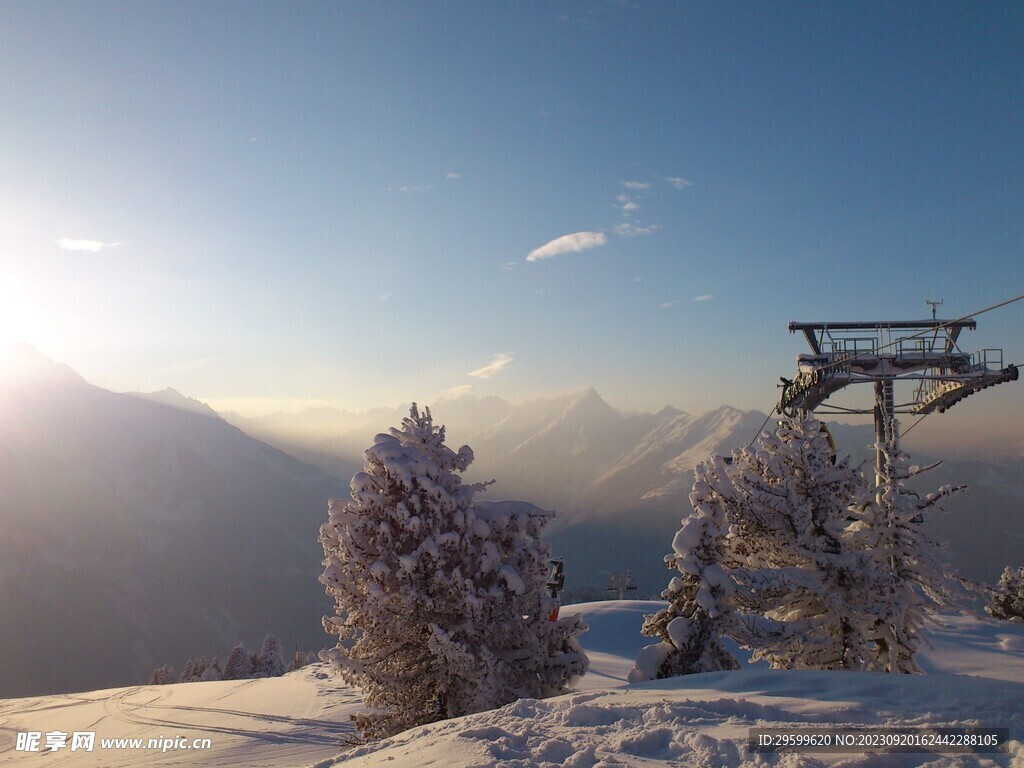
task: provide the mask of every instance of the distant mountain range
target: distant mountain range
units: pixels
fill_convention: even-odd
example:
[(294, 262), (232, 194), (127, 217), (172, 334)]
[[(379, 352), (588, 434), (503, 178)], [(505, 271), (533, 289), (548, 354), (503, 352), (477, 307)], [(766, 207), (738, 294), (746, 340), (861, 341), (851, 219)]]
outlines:
[[(436, 422), (445, 424), (451, 445), (470, 444), (477, 459), (465, 476), (471, 480), (498, 479), (486, 494), (492, 498), (522, 498), (559, 512), (550, 532), (556, 553), (566, 557), (573, 598), (586, 599), (603, 594), (612, 572), (631, 570), (641, 597), (658, 595), (669, 577), (661, 561), (686, 513), (695, 464), (708, 457), (748, 445), (765, 422), (764, 413), (723, 406), (696, 418), (668, 405), (657, 413), (623, 413), (609, 406), (594, 389), (515, 405), (495, 397), (440, 400), (431, 408)], [(1024, 459), (999, 463), (948, 461), (919, 480), (924, 493), (946, 483), (967, 484), (970, 490), (946, 503), (946, 511), (932, 516), (927, 525), (934, 538), (948, 543), (952, 563), (965, 577), (994, 582), (1006, 564), (1021, 562), (1024, 539)], [(357, 415), (329, 409), (251, 419), (225, 413), (225, 417), (242, 429), (341, 476), (348, 477), (376, 433), (398, 424), (408, 411), (398, 407)], [(850, 455), (855, 464), (872, 461), (873, 427), (832, 424), (831, 429), (841, 455)], [(313, 433), (303, 431), (309, 422), (330, 426)], [(914, 456), (923, 463), (942, 457)]]
[[(409, 408), (380, 409), (361, 415), (328, 408), (252, 419), (212, 411), (207, 405), (171, 390), (150, 394), (117, 394), (88, 384), (72, 370), (23, 349), (20, 362), (0, 375), (0, 634), (0, 697), (97, 688), (143, 681), (157, 664), (228, 651), (239, 640), (256, 646), (268, 632), (279, 635), (287, 647), (316, 648), (329, 644), (319, 619), (329, 606), (317, 581), (322, 553), (316, 539), (330, 496), (343, 496), (375, 434), (401, 422)], [(622, 413), (592, 390), (515, 405), (495, 397), (440, 400), (431, 409), (453, 447), (468, 443), (477, 455), (466, 480), (498, 480), (481, 498), (520, 498), (559, 512), (550, 534), (555, 554), (566, 558), (568, 600), (603, 597), (612, 572), (631, 570), (642, 598), (659, 594), (671, 575), (661, 562), (684, 515), (697, 461), (748, 444), (765, 420), (765, 414), (725, 406), (696, 418), (669, 406), (656, 413)], [(948, 462), (925, 479), (924, 491), (947, 482), (968, 483), (972, 491), (928, 522), (934, 536), (950, 542), (953, 564), (966, 576), (994, 581), (1006, 564), (1020, 564), (1024, 527), (1024, 461), (1013, 463)], [(839, 450), (863, 461), (873, 440), (870, 427), (833, 427)]]
[(242, 433), (197, 402), (168, 391), (152, 396), (117, 394), (90, 385), (69, 369), (23, 349), (18, 362), (0, 380), (0, 679), (0, 698), (144, 682), (157, 664), (170, 661), (179, 669), (187, 656), (225, 654), (239, 640), (255, 648), (269, 632), (279, 635), (287, 647), (318, 648), (327, 644), (319, 621), (328, 605), (316, 582), (322, 556), (316, 532), (326, 517), (326, 499), (346, 492), (346, 484)]

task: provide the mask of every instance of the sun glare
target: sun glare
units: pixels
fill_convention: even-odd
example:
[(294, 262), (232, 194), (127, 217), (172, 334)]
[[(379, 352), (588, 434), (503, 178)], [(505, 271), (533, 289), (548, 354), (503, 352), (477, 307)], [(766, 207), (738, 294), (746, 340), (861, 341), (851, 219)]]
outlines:
[(40, 307), (28, 298), (17, 280), (7, 275), (0, 275), (0, 350), (5, 351), (0, 361), (7, 367), (12, 363), (12, 355), (8, 353), (12, 346), (23, 343), (38, 347), (46, 342), (49, 323)]

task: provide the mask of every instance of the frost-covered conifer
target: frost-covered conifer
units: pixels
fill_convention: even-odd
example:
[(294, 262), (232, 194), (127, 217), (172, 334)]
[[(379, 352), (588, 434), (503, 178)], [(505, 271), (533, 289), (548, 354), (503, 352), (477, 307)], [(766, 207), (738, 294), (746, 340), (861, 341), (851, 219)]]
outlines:
[(643, 633), (661, 638), (663, 642), (642, 651), (633, 678), (650, 679), (652, 660), (658, 660), (657, 677), (736, 667), (736, 661), (724, 650), (719, 639), (727, 636), (753, 652), (752, 657), (782, 668), (861, 669), (868, 655), (868, 632), (875, 622), (870, 590), (877, 582), (869, 555), (856, 551), (846, 535), (848, 507), (858, 490), (858, 476), (845, 459), (834, 464), (832, 452), (816, 418), (784, 419), (775, 435), (763, 434), (756, 447), (734, 452), (731, 464), (721, 457), (698, 466), (690, 499), (693, 511), (677, 534), (667, 564), (679, 572), (663, 595), (671, 605), (645, 622)]
[(694, 513), (685, 519), (673, 542), (674, 553), (665, 557), (667, 567), (679, 571), (661, 596), (670, 602), (667, 608), (647, 617), (642, 628), (642, 635), (660, 638), (661, 642), (642, 649), (628, 680), (634, 682), (701, 672), (738, 669), (737, 660), (721, 645), (721, 637), (730, 625), (731, 609), (728, 601), (732, 587), (722, 567), (726, 557), (724, 541), (728, 526), (725, 507), (708, 481), (714, 484), (718, 473), (725, 474), (725, 463), (720, 459), (713, 464), (700, 464), (695, 471), (696, 480), (690, 498)]
[(189, 660), (184, 667), (178, 682), (196, 682), (201, 681), (203, 675), (209, 666), (209, 663), (205, 656), (200, 657)]
[(175, 682), (175, 678), (173, 670), (168, 664), (163, 664), (162, 666), (155, 669), (149, 682), (150, 685), (165, 685)]
[(223, 679), (223, 671), (218, 657), (216, 655), (210, 664), (203, 673), (201, 677), (201, 681), (218, 681)]
[(860, 490), (861, 480), (846, 458), (833, 462), (834, 455), (817, 418), (784, 418), (775, 434), (763, 435), (755, 448), (734, 453), (729, 485), (719, 484), (731, 525), (730, 563), (737, 586), (734, 600), (739, 620), (733, 630), (735, 638), (753, 651), (752, 660), (767, 660), (774, 668), (862, 669), (866, 662), (869, 630), (876, 614), (872, 594), (879, 582), (873, 559), (846, 536), (850, 504)]
[(282, 676), (285, 671), (285, 664), (280, 640), (274, 635), (268, 635), (258, 653), (258, 660), (254, 667), (253, 676), (259, 678)]
[(1016, 569), (1007, 566), (1002, 575), (998, 586), (992, 595), (990, 603), (985, 609), (994, 618), (1024, 623), (1024, 566)]
[(521, 502), (473, 503), (473, 496), (488, 484), (463, 484), (459, 475), (474, 459), (468, 445), (454, 452), (444, 444), (444, 427), (435, 427), (428, 408), (421, 415), (414, 403), (401, 428), (377, 436), (365, 455), (365, 468), (351, 479), (351, 502), (332, 498), (320, 539), (325, 551), (323, 583), (336, 604), (336, 616), (324, 618), (325, 629), (340, 638), (337, 647), (321, 653), (321, 658), (332, 663), (346, 681), (363, 689), (370, 711), (353, 718), (366, 737), (383, 737), (413, 726), (500, 706), (520, 697), (539, 697), (559, 693), (586, 668), (586, 660), (575, 638), (584, 628), (576, 616), (548, 622), (552, 601), (544, 589), (549, 551), (540, 534), (553, 514)]
[(230, 680), (247, 679), (252, 677), (252, 666), (249, 652), (245, 649), (243, 644), (239, 642), (231, 651), (225, 663), (222, 675), (223, 680)]
[(871, 554), (877, 584), (872, 591), (876, 613), (870, 633), (872, 645), (868, 667), (888, 672), (917, 673), (921, 671), (914, 658), (921, 640), (920, 632), (926, 617), (936, 615), (936, 609), (956, 607), (964, 594), (963, 584), (941, 559), (939, 547), (923, 532), (924, 513), (932, 509), (943, 499), (965, 488), (947, 485), (922, 498), (905, 485), (908, 479), (937, 466), (911, 466), (908, 458), (895, 441), (888, 441), (882, 445), (884, 460), (882, 484), (851, 508), (857, 519), (850, 528), (849, 537), (857, 549)]

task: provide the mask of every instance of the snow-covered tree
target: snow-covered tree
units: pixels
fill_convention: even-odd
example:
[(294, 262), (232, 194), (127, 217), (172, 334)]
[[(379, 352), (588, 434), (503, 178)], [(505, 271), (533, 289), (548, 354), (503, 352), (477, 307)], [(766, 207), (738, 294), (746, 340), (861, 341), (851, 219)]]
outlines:
[(218, 657), (214, 656), (213, 660), (203, 673), (201, 677), (201, 681), (218, 681), (223, 679), (223, 671)]
[(875, 608), (871, 596), (879, 581), (872, 557), (847, 538), (849, 507), (861, 488), (861, 478), (846, 458), (837, 461), (820, 422), (814, 417), (783, 419), (775, 433), (762, 435), (757, 446), (734, 453), (728, 484), (719, 482), (716, 488), (721, 493), (731, 525), (730, 564), (737, 587), (734, 591), (738, 622), (733, 629), (735, 638), (753, 651), (752, 660), (767, 660), (774, 668), (861, 669), (867, 661), (868, 629), (873, 625)]
[(259, 678), (282, 676), (285, 671), (285, 664), (280, 640), (274, 635), (267, 635), (258, 654), (258, 660), (254, 667), (253, 676)]
[(209, 666), (209, 662), (205, 656), (200, 657), (189, 660), (184, 667), (178, 682), (197, 682), (203, 679), (203, 675)]
[(720, 460), (714, 464), (700, 464), (695, 471), (695, 483), (690, 498), (694, 513), (685, 520), (673, 543), (674, 552), (664, 558), (668, 567), (678, 571), (661, 596), (670, 602), (666, 608), (646, 618), (642, 628), (642, 635), (659, 638), (661, 642), (642, 648), (628, 681), (634, 682), (701, 672), (738, 669), (738, 661), (721, 645), (721, 637), (730, 625), (731, 609), (727, 600), (731, 593), (731, 586), (722, 567), (726, 557), (724, 543), (728, 525), (726, 510), (707, 481), (715, 482), (716, 472), (725, 475), (725, 462)]
[(249, 652), (247, 651), (242, 643), (238, 643), (231, 651), (225, 663), (222, 675), (222, 679), (227, 680), (232, 680), (247, 679), (252, 677), (252, 666)]
[(149, 682), (150, 685), (164, 685), (173, 683), (176, 679), (172, 668), (168, 664), (165, 664), (155, 669)]
[(762, 434), (756, 447), (733, 452), (731, 463), (721, 457), (697, 466), (690, 500), (693, 510), (674, 539), (673, 552), (665, 561), (678, 572), (663, 595), (670, 603), (668, 608), (648, 618), (642, 631), (663, 641), (641, 652), (632, 679), (736, 668), (736, 661), (720, 644), (725, 636), (753, 652), (752, 657), (782, 668), (861, 669), (868, 656), (868, 632), (875, 620), (869, 591), (877, 582), (870, 555), (857, 551), (846, 535), (848, 507), (859, 490), (859, 477), (846, 460), (836, 462), (820, 422), (813, 418), (786, 418), (775, 434)]
[(986, 611), (995, 618), (1024, 624), (1024, 567), (1014, 569), (1007, 566), (1002, 575), (997, 588), (993, 591), (989, 605), (986, 607)]
[(540, 697), (559, 693), (586, 669), (586, 659), (575, 638), (584, 628), (576, 616), (548, 622), (553, 602), (544, 589), (549, 549), (540, 535), (553, 514), (521, 502), (474, 503), (474, 495), (489, 484), (463, 484), (459, 475), (474, 459), (468, 445), (455, 452), (446, 446), (444, 427), (435, 427), (428, 408), (421, 414), (414, 403), (401, 428), (377, 436), (365, 455), (365, 470), (352, 477), (350, 502), (332, 498), (320, 538), (325, 554), (322, 582), (336, 603), (336, 615), (324, 619), (325, 630), (339, 638), (337, 647), (321, 653), (321, 658), (332, 663), (346, 681), (363, 689), (370, 711), (353, 717), (366, 737), (383, 737), (413, 726), (500, 706), (520, 697)]
[(911, 465), (908, 457), (894, 440), (881, 444), (884, 459), (882, 485), (872, 489), (852, 509), (857, 519), (850, 527), (848, 536), (857, 550), (871, 554), (877, 582), (871, 592), (874, 603), (875, 615), (869, 634), (871, 649), (868, 667), (882, 671), (902, 673), (920, 673), (915, 656), (921, 641), (920, 631), (927, 617), (935, 616), (938, 608), (952, 608), (959, 605), (965, 593), (963, 582), (954, 575), (947, 563), (942, 560), (939, 547), (923, 531), (924, 514), (933, 509), (944, 499), (962, 490), (964, 486), (944, 486), (922, 498), (907, 486), (908, 479), (934, 468), (937, 464), (925, 467)]

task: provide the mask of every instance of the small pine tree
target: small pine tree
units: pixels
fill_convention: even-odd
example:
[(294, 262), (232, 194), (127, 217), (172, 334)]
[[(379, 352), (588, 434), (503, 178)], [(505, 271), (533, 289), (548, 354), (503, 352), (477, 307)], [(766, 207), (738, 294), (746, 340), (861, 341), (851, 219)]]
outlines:
[(175, 682), (175, 678), (173, 670), (168, 664), (165, 664), (155, 669), (149, 682), (150, 685), (165, 685)]
[(474, 503), (473, 496), (489, 484), (464, 485), (459, 475), (474, 459), (468, 445), (454, 452), (444, 444), (444, 427), (434, 427), (429, 409), (421, 414), (414, 403), (401, 428), (377, 436), (365, 455), (365, 470), (352, 477), (350, 502), (331, 499), (328, 522), (320, 529), (326, 567), (320, 580), (336, 603), (336, 616), (324, 618), (325, 629), (339, 638), (337, 647), (321, 653), (349, 683), (363, 689), (370, 712), (353, 716), (358, 728), (369, 738), (389, 736), (406, 728), (500, 706), (520, 697), (539, 697), (563, 692), (568, 683), (586, 670), (586, 660), (575, 638), (584, 628), (575, 616), (548, 622), (553, 602), (544, 589), (549, 551), (540, 534), (552, 515), (522, 502), (504, 502), (488, 506)]
[(209, 666), (209, 662), (205, 656), (202, 656), (189, 660), (184, 667), (178, 682), (197, 682), (203, 680), (203, 675)]
[(218, 681), (223, 679), (223, 671), (218, 657), (215, 656), (210, 664), (203, 673), (201, 677), (201, 681)]
[(885, 579), (871, 554), (858, 548), (861, 543), (849, 535), (849, 505), (860, 489), (860, 480), (846, 459), (836, 462), (819, 421), (813, 418), (784, 418), (776, 434), (762, 434), (756, 447), (733, 452), (731, 463), (720, 457), (697, 467), (690, 501), (694, 511), (674, 538), (674, 553), (665, 559), (678, 572), (663, 595), (670, 605), (646, 621), (642, 632), (663, 642), (642, 651), (630, 680), (736, 668), (736, 661), (720, 643), (726, 636), (751, 651), (753, 660), (767, 660), (774, 668), (863, 669), (869, 662), (879, 610), (873, 596)]
[(1024, 624), (1024, 567), (1014, 569), (1007, 566), (1002, 575), (997, 589), (993, 591), (990, 603), (986, 608), (987, 612), (995, 618)]
[(250, 655), (240, 641), (231, 651), (225, 663), (222, 675), (222, 679), (227, 680), (235, 680), (251, 678), (253, 673)]
[(964, 585), (941, 559), (939, 546), (923, 532), (924, 514), (933, 509), (944, 499), (963, 490), (964, 486), (945, 486), (922, 498), (907, 486), (908, 479), (934, 468), (937, 464), (926, 467), (913, 466), (896, 441), (883, 443), (884, 468), (882, 484), (868, 493), (865, 499), (851, 508), (857, 519), (851, 526), (849, 535), (856, 547), (872, 556), (877, 581), (873, 590), (875, 616), (869, 635), (872, 642), (868, 668), (895, 673), (920, 673), (915, 656), (921, 641), (921, 630), (927, 617), (937, 615), (937, 609), (959, 607), (964, 593)]
[(862, 669), (866, 662), (874, 610), (869, 597), (878, 580), (869, 554), (859, 551), (846, 535), (851, 501), (859, 492), (862, 480), (847, 458), (836, 461), (820, 422), (814, 417), (783, 418), (776, 433), (762, 436), (756, 450), (746, 449), (734, 454), (728, 482), (716, 485), (726, 504), (730, 523), (733, 575), (736, 582), (735, 601), (744, 621), (734, 628), (736, 639), (753, 650), (752, 660), (767, 660), (774, 669)]
[(701, 464), (696, 467), (694, 488), (690, 496), (694, 514), (685, 519), (673, 542), (674, 552), (664, 558), (668, 567), (678, 572), (661, 596), (670, 602), (666, 608), (646, 618), (641, 630), (643, 635), (660, 638), (661, 642), (642, 649), (628, 678), (630, 683), (694, 673), (738, 669), (738, 661), (721, 645), (721, 637), (728, 628), (731, 609), (726, 601), (732, 587), (723, 576), (722, 563), (725, 559), (724, 540), (728, 524), (724, 507), (716, 502), (715, 494), (708, 482), (713, 481), (717, 473), (725, 474), (724, 461), (717, 461), (715, 465)]
[(275, 677), (283, 675), (285, 671), (285, 665), (280, 641), (275, 635), (268, 635), (258, 653), (257, 660), (254, 666), (254, 677), (262, 678), (267, 677)]

